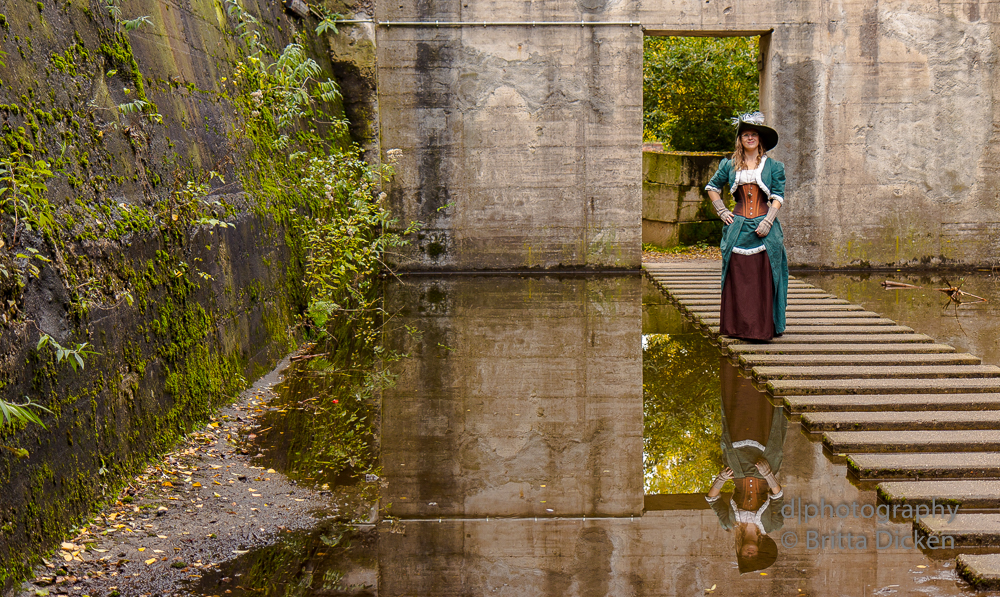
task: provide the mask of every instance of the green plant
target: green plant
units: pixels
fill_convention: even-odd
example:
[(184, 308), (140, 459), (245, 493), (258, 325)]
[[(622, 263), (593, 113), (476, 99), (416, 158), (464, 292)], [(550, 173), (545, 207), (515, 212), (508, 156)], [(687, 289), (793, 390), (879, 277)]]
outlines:
[(90, 344), (86, 342), (82, 343), (78, 343), (72, 348), (66, 348), (61, 345), (48, 334), (42, 333), (36, 348), (37, 352), (47, 345), (50, 345), (56, 352), (57, 363), (64, 361), (68, 362), (74, 371), (84, 369), (84, 357), (95, 354), (99, 354), (89, 348)]
[(0, 400), (0, 413), (3, 417), (4, 424), (10, 424), (15, 421), (20, 421), (28, 423), (34, 423), (46, 428), (41, 420), (31, 409), (37, 409), (51, 414), (50, 410), (40, 405), (35, 403), (30, 398), (25, 397), (27, 401), (22, 404), (15, 404)]
[(44, 198), (47, 190), (46, 181), (54, 176), (49, 163), (44, 160), (36, 160), (29, 154), (14, 150), (9, 156), (0, 157), (0, 210), (13, 218), (12, 246), (16, 245), (19, 229), (23, 228), (30, 231), (34, 229), (50, 229), (54, 223), (53, 206)]

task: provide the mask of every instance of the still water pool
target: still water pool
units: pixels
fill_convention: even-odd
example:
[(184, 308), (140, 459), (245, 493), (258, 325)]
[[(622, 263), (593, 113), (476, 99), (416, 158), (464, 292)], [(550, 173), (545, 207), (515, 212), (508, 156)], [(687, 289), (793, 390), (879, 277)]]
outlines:
[[(850, 482), (845, 466), (755, 388), (641, 276), (408, 276), (386, 286), (387, 346), (409, 356), (390, 365), (396, 384), (382, 393), (377, 446), (381, 467), (377, 497), (383, 517), (376, 523), (329, 527), (243, 557), (225, 569), (254, 595), (507, 596), (618, 596), (773, 595), (791, 596), (972, 595), (954, 571), (954, 551), (913, 549), (912, 521), (903, 513), (883, 516), (873, 490)], [(729, 507), (731, 480), (713, 505), (704, 498), (724, 466), (750, 471), (766, 461), (781, 492), (762, 479), (738, 481), (745, 505), (770, 504), (754, 511), (770, 539), (757, 535), (754, 549), (737, 558), (737, 520)], [(888, 299), (866, 279), (799, 276), (904, 323), (913, 307), (940, 297), (913, 293)], [(928, 310), (909, 325), (958, 346), (968, 337), (967, 349), (984, 356), (991, 341), (961, 310), (957, 322), (925, 326)], [(811, 504), (821, 513), (808, 520), (800, 514)]]

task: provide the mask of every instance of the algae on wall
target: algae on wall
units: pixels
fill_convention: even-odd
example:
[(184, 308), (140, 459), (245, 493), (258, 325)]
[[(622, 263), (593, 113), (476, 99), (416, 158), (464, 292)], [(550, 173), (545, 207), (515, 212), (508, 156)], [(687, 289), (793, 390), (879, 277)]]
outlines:
[[(48, 427), (0, 426), (0, 467), (0, 586), (7, 585), (84, 513), (140, 467), (146, 458), (165, 447), (290, 349), (289, 327), (304, 306), (302, 241), (292, 219), (303, 198), (287, 189), (287, 154), (307, 141), (295, 134), (283, 153), (266, 107), (255, 105), (246, 78), (239, 75), (248, 60), (235, 23), (221, 0), (191, 0), (182, 5), (148, 0), (113, 0), (67, 1), (36, 3), (0, 0), (0, 35), (6, 55), (0, 55), (0, 157), (4, 162), (0, 262), (0, 399), (21, 403), (25, 395), (53, 411), (42, 419)], [(256, 30), (270, 49), (300, 41), (328, 74), (325, 42), (300, 34), (316, 24), (286, 17), (277, 2), (247, 0), (241, 4), (260, 21)], [(58, 361), (50, 347), (35, 348), (43, 333), (67, 348), (87, 343), (93, 351), (79, 372)], [(318, 131), (308, 143), (333, 139), (337, 131)], [(324, 109), (339, 115), (336, 101)]]

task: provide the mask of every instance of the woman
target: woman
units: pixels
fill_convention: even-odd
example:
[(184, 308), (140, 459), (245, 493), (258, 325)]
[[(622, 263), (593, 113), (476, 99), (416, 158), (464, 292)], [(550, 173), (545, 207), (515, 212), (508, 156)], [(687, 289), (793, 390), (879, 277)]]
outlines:
[[(749, 380), (741, 376), (735, 366), (723, 357), (721, 361), (722, 417), (722, 436), (720, 441), (723, 455), (723, 469), (715, 479), (705, 499), (716, 513), (724, 529), (733, 531), (738, 565), (741, 573), (764, 569), (773, 564), (777, 557), (777, 545), (769, 535), (782, 528), (785, 520), (781, 512), (783, 501), (783, 491), (775, 476), (781, 465), (784, 440), (787, 432), (787, 422), (782, 408), (773, 406), (764, 394), (755, 389)], [(720, 499), (721, 490), (726, 481), (732, 479), (736, 486), (730, 499)]]
[[(723, 261), (722, 274), (722, 300), (720, 308), (720, 334), (750, 340), (769, 340), (784, 333), (788, 278), (787, 257), (783, 244), (783, 233), (776, 214), (784, 202), (785, 177), (783, 164), (768, 157), (765, 153), (777, 146), (778, 136), (775, 130), (764, 125), (764, 116), (759, 112), (738, 116), (736, 148), (731, 158), (723, 159), (717, 171), (706, 188), (713, 205), (724, 224), (721, 248)], [(722, 188), (728, 188), (736, 201), (735, 211), (730, 213), (722, 199)]]

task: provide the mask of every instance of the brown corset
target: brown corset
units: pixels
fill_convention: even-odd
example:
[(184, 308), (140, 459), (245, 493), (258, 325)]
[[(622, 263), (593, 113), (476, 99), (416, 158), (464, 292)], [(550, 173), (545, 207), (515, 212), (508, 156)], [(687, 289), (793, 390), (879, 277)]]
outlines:
[(768, 209), (766, 196), (762, 189), (756, 184), (744, 184), (739, 186), (736, 193), (736, 206), (733, 214), (749, 218), (755, 218), (767, 214)]
[(735, 488), (732, 499), (738, 509), (755, 512), (768, 499), (769, 487), (766, 481), (762, 479), (754, 477), (734, 478)]

